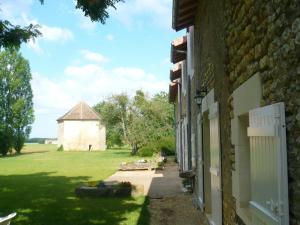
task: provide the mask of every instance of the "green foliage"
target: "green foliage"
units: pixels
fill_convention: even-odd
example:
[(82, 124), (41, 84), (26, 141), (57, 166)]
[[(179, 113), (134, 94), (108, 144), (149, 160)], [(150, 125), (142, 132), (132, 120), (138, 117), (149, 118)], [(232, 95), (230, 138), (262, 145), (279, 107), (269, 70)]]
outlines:
[(157, 147), (156, 149), (160, 152), (164, 153), (163, 154), (168, 156), (175, 155), (175, 138), (172, 136), (168, 136), (170, 137), (163, 137), (158, 141), (156, 145)]
[(27, 42), (31, 39), (33, 39), (41, 35), (40, 31), (38, 30), (40, 26), (31, 24), (27, 26), (23, 27), (16, 25), (11, 24), (9, 21), (5, 20), (0, 20), (0, 48), (2, 47), (7, 48), (16, 47), (20, 47), (21, 43), (26, 42)]
[(33, 96), (30, 82), (31, 80), (31, 75), (28, 61), (24, 59), (18, 51), (10, 49), (0, 52), (0, 119), (1, 123), (0, 128), (0, 143), (2, 156), (6, 154), (13, 146), (17, 152), (20, 153), (25, 141), (28, 137), (31, 130), (31, 125), (34, 121), (33, 106), (33, 102), (32, 100)]
[(15, 134), (13, 146), (16, 152), (19, 154), (24, 146), (25, 140), (26, 139), (24, 135), (20, 132), (18, 132)]
[(138, 150), (138, 155), (142, 157), (149, 157), (153, 156), (153, 155), (156, 150), (154, 145), (146, 145), (142, 147)]
[(33, 143), (44, 144), (45, 142), (45, 140), (49, 139), (47, 138), (30, 138), (25, 141), (28, 143)]
[(137, 91), (133, 101), (130, 116), (129, 136), (128, 138), (132, 146), (136, 146), (135, 147), (134, 151), (138, 151), (139, 148), (148, 144), (152, 142), (156, 142), (163, 137), (168, 136), (173, 136), (174, 134), (173, 124), (174, 122), (172, 106), (168, 101), (168, 97), (166, 93), (163, 92), (156, 95), (152, 98), (150, 98), (141, 91)]
[(156, 153), (161, 153), (164, 155), (168, 156), (175, 155), (175, 141), (174, 137), (163, 137), (159, 139), (160, 140), (154, 142), (154, 141), (148, 143), (142, 147), (138, 150), (138, 155), (142, 157), (147, 157), (151, 156)]
[(129, 98), (127, 94), (121, 93), (123, 94), (113, 95), (93, 107), (100, 114), (102, 122), (106, 125), (106, 132), (107, 136), (106, 137), (107, 147), (110, 148), (116, 145), (121, 146), (127, 142), (127, 134), (128, 118)]
[(100, 21), (103, 25), (108, 17), (109, 19), (109, 15), (107, 9), (107, 8), (111, 7), (115, 9), (116, 9), (116, 3), (121, 2), (123, 2), (123, 0), (92, 0), (94, 1), (88, 0), (77, 0), (76, 8), (77, 8), (81, 9), (84, 13), (84, 15), (90, 17), (91, 20), (94, 21)]
[[(3, 129), (5, 130), (0, 130), (0, 154), (3, 154), (1, 155), (6, 156), (9, 151), (11, 151), (11, 147), (13, 142), (12, 138), (12, 134), (10, 133), (12, 133), (11, 129), (5, 129), (7, 130)], [(5, 126), (2, 124), (1, 124), (2, 125), (1, 127)]]
[(56, 150), (59, 151), (64, 151), (63, 145), (60, 145), (58, 149)]
[[(15, 47), (19, 48), (22, 42), (27, 42), (32, 39), (34, 39), (41, 35), (41, 33), (39, 30), (39, 25), (35, 25), (31, 24), (27, 26), (22, 27), (18, 25), (13, 25), (10, 21), (6, 20), (0, 20), (0, 50), (2, 47), (7, 48)], [(92, 21), (100, 21), (103, 25), (109, 16), (108, 12), (108, 8), (112, 7), (112, 8), (116, 9), (116, 4), (119, 2), (123, 2), (123, 0), (77, 0), (76, 8), (80, 9), (84, 12), (85, 16), (89, 16)], [(39, 0), (42, 5), (45, 0)]]
[[(168, 97), (167, 93), (162, 92), (151, 98), (142, 91), (138, 90), (133, 98), (129, 98), (129, 95), (123, 93), (118, 95), (114, 95), (101, 102), (94, 107), (96, 111), (100, 114), (104, 124), (106, 125), (107, 133), (107, 137), (106, 137), (108, 146), (111, 146), (123, 144), (129, 144), (132, 148), (132, 153), (136, 154), (141, 147), (154, 143), (164, 137), (174, 136), (173, 125), (174, 118), (172, 105), (168, 101)], [(153, 151), (157, 151), (155, 146)]]

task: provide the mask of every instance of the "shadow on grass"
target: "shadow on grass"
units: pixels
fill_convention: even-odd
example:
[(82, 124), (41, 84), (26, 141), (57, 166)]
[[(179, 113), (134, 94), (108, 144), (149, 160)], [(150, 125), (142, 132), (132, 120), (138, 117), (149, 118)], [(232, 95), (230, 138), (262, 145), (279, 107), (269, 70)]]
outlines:
[(50, 151), (44, 150), (40, 151), (36, 151), (28, 152), (15, 153), (5, 155), (7, 156), (2, 156), (1, 154), (0, 158), (10, 158), (22, 156), (26, 155), (37, 154), (37, 153), (41, 154), (42, 153), (46, 153)]
[(142, 198), (138, 200), (131, 198), (101, 198), (95, 199), (85, 198), (81, 199), (74, 196), (74, 188), (88, 181), (88, 177), (84, 176), (78, 177), (55, 176), (55, 173), (36, 173), (34, 174), (18, 175), (0, 176), (0, 216), (16, 211), (19, 215), (13, 221), (13, 225), (78, 225), (101, 224), (117, 225), (122, 223), (135, 213), (139, 215), (142, 208), (142, 210), (138, 224), (141, 225), (147, 225), (149, 217), (145, 208), (148, 200), (144, 202)]
[(150, 212), (148, 207), (150, 203), (150, 201), (149, 197), (146, 197), (144, 202), (142, 208), (137, 224), (138, 225), (149, 225), (150, 223)]

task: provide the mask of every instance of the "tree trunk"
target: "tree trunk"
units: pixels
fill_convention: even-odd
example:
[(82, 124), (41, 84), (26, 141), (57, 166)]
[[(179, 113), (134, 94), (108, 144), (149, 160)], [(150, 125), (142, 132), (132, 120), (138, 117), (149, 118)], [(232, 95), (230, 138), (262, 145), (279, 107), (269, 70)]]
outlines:
[(136, 155), (138, 151), (138, 147), (137, 144), (133, 144), (132, 146), (132, 150), (131, 154), (134, 155)]

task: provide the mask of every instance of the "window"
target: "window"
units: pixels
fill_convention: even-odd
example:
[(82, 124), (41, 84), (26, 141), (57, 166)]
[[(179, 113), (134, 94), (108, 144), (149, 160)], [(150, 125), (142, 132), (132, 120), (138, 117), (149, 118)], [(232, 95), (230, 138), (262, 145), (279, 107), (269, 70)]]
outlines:
[(251, 197), (250, 204), (252, 215), (252, 220), (254, 224), (268, 224), (289, 225), (288, 198), (287, 164), (286, 142), (285, 117), (284, 102), (271, 105), (254, 109), (249, 112), (249, 120), (248, 135), (250, 142), (250, 160), (251, 174), (250, 178), (251, 188)]
[(287, 174), (284, 110), (284, 103), (279, 103), (260, 108), (261, 90), (260, 77), (257, 75), (251, 78), (236, 90), (234, 91), (233, 96), (234, 119), (231, 122), (232, 139), (235, 149), (235, 171), (233, 171), (233, 194), (236, 199), (236, 207), (237, 213), (246, 225), (258, 224), (289, 225), (288, 213)]

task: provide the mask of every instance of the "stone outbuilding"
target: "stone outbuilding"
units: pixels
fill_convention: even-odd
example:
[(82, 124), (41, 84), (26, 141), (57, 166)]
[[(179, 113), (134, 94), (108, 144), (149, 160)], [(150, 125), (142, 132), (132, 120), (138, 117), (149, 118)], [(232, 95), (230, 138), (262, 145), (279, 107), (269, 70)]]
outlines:
[(106, 150), (106, 128), (101, 122), (100, 116), (88, 105), (84, 102), (80, 102), (64, 115), (57, 119), (58, 125), (58, 146), (62, 145), (65, 151), (70, 151), (74, 150), (79, 151), (89, 151)]

